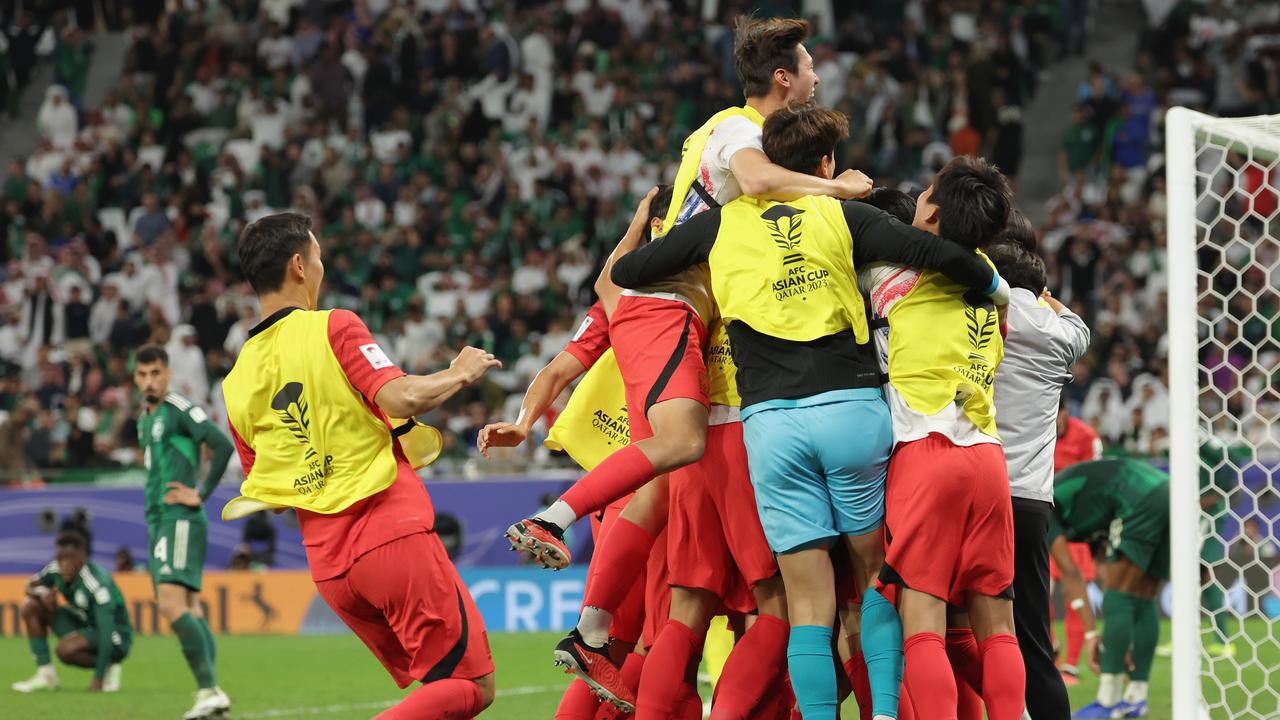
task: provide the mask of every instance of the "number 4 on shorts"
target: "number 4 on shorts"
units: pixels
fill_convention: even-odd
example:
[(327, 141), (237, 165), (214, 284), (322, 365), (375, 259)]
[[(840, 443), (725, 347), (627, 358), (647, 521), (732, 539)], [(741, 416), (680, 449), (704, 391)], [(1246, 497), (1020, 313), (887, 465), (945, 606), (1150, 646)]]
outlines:
[(167, 537), (161, 537), (155, 545), (153, 552), (153, 557), (162, 563), (167, 562)]

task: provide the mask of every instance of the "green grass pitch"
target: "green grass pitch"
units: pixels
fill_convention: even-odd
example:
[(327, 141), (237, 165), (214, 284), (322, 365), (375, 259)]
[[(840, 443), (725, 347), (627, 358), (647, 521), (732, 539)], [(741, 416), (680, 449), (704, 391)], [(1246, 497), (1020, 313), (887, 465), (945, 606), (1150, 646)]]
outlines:
[[(218, 666), (221, 683), (234, 700), (232, 718), (243, 720), (274, 718), (314, 718), (332, 720), (362, 720), (373, 716), (403, 695), (355, 636), (229, 636), (218, 638)], [(124, 669), (121, 693), (97, 696), (85, 692), (90, 677), (87, 671), (58, 666), (63, 688), (55, 693), (21, 695), (9, 690), (9, 682), (28, 677), (33, 669), (25, 639), (0, 637), (0, 717), (16, 720), (43, 718), (78, 718), (97, 720), (177, 720), (192, 702), (193, 683), (173, 638), (138, 637)], [(567, 678), (551, 665), (550, 650), (559, 635), (491, 633), (490, 638), (498, 671), (499, 698), (483, 717), (499, 720), (551, 719)], [(1169, 660), (1157, 657), (1151, 684), (1151, 719), (1164, 720), (1171, 718)], [(1270, 668), (1280, 666), (1280, 649), (1273, 629), (1263, 622), (1247, 626)], [(1070, 692), (1074, 708), (1091, 702), (1097, 679), (1086, 671), (1081, 685)], [(1280, 679), (1280, 669), (1265, 678), (1261, 672), (1241, 678), (1242, 687), (1259, 688)], [(856, 718), (857, 710), (850, 703), (841, 715)], [(1277, 708), (1251, 707), (1265, 717)], [(1170, 634), (1166, 623), (1161, 636), (1166, 641)], [(1225, 672), (1226, 662), (1217, 666)]]

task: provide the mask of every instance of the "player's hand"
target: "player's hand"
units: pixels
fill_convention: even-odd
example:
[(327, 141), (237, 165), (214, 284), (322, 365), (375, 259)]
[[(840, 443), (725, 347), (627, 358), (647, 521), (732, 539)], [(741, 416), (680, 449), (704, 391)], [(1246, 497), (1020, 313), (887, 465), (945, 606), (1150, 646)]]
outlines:
[(489, 458), (488, 450), (492, 447), (515, 447), (523, 443), (527, 436), (527, 431), (519, 425), (505, 422), (488, 424), (480, 431), (478, 439), (478, 449), (484, 458)]
[(196, 489), (175, 481), (167, 483), (168, 490), (163, 499), (165, 504), (172, 505), (182, 505), (195, 508), (199, 508), (202, 504), (200, 496)]
[(835, 184), (835, 196), (842, 199), (862, 198), (869, 194), (873, 187), (873, 180), (862, 172), (854, 169), (848, 169), (832, 180)]
[(1094, 637), (1086, 639), (1086, 649), (1089, 666), (1091, 671), (1096, 675), (1101, 673), (1100, 656), (1100, 638), (1096, 634)]
[(88, 690), (88, 692), (94, 693), (103, 691), (104, 682), (102, 678), (96, 678), (96, 677), (91, 680)]
[(651, 203), (657, 193), (659, 188), (656, 186), (651, 188), (639, 202), (632, 220), (632, 224), (644, 224), (648, 222)]
[(480, 379), (489, 368), (502, 368), (501, 362), (492, 354), (471, 346), (466, 346), (450, 364), (450, 369), (459, 374), (465, 384), (469, 385)]

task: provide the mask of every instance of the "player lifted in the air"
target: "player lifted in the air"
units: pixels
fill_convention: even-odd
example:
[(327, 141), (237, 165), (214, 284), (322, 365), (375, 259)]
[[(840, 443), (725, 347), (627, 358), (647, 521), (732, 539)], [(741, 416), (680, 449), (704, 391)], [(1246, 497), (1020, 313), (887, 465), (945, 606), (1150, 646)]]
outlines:
[[(610, 337), (625, 383), (632, 444), (604, 460), (547, 509), (512, 526), (508, 533), (514, 545), (550, 567), (563, 567), (569, 559), (560, 534), (577, 519), (639, 489), (599, 552), (603, 571), (616, 574), (588, 587), (576, 632), (557, 648), (557, 658), (595, 681), (612, 701), (626, 698), (626, 690), (612, 687), (616, 672), (605, 653), (611, 616), (630, 590), (628, 570), (646, 559), (666, 519), (666, 486), (659, 481), (646, 485), (655, 476), (700, 460), (707, 445), (709, 423), (737, 421), (737, 406), (730, 398), (715, 398), (716, 378), (708, 378), (702, 352), (714, 342), (714, 309), (704, 269), (693, 269), (679, 276), (624, 294), (610, 318)], [(809, 28), (803, 21), (776, 19), (757, 21), (743, 19), (735, 33), (735, 63), (748, 102), (716, 114), (685, 140), (670, 213), (663, 224), (664, 231), (684, 220), (745, 193), (783, 199), (820, 194), (851, 198), (869, 191), (870, 180), (854, 170), (829, 179), (793, 172), (770, 162), (760, 147), (760, 129), (767, 116), (788, 103), (810, 99), (817, 82), (812, 60), (803, 45)], [(619, 244), (619, 255), (634, 248), (639, 238)]]
[[(208, 521), (203, 504), (215, 489), (234, 449), (230, 440), (199, 407), (169, 389), (171, 374), (166, 351), (156, 344), (140, 347), (134, 357), (134, 380), (145, 406), (138, 420), (138, 436), (147, 473), (145, 509), (149, 542), (149, 567), (160, 615), (170, 624), (198, 686), (195, 704), (184, 716), (184, 720), (196, 720), (228, 711), (230, 700), (217, 684), (215, 643), (199, 599), (206, 552)], [(212, 459), (202, 482), (199, 476), (202, 444), (212, 450)]]
[[(56, 539), (57, 557), (29, 580), (26, 599), (21, 611), (27, 637), (37, 665), (37, 672), (31, 679), (12, 684), (14, 690), (25, 693), (59, 688), (60, 683), (52, 661), (47, 635), (51, 630), (59, 639), (55, 649), (57, 657), (66, 664), (95, 670), (89, 691), (115, 692), (120, 689), (121, 663), (129, 653), (132, 632), (124, 600), (107, 570), (88, 560), (88, 539), (79, 529), (66, 529)], [(56, 596), (59, 592), (66, 601), (59, 605)]]
[[(901, 664), (901, 636), (895, 610), (871, 588), (883, 558), (884, 478), (892, 441), (890, 417), (879, 388), (880, 376), (856, 279), (858, 265), (875, 262), (893, 262), (943, 270), (980, 296), (1008, 291), (993, 270), (971, 251), (904, 224), (868, 204), (812, 195), (783, 203), (743, 196), (677, 227), (664, 238), (618, 260), (612, 278), (623, 287), (641, 285), (708, 261), (714, 294), (731, 339), (742, 406), (745, 444), (763, 527), (785, 580), (791, 626), (788, 662), (797, 701), (806, 718), (835, 718), (838, 697), (830, 647), (836, 594), (829, 548), (837, 540), (848, 545), (859, 587), (863, 591), (862, 642), (870, 673), (875, 718), (896, 718)], [(835, 168), (834, 148), (848, 133), (845, 115), (808, 103), (777, 110), (764, 124), (763, 146), (770, 159), (794, 171), (830, 178)]]
[[(1056, 474), (1054, 490), (1055, 515), (1049, 529), (1049, 541), (1108, 542), (1111, 550), (1104, 572), (1107, 582), (1102, 608), (1106, 620), (1101, 640), (1101, 673), (1096, 701), (1075, 713), (1074, 719), (1142, 717), (1147, 714), (1148, 684), (1159, 635), (1159, 618), (1156, 596), (1162, 581), (1169, 579), (1170, 547), (1169, 476), (1142, 461), (1122, 457), (1079, 463)], [(1124, 686), (1128, 658), (1132, 664), (1128, 674), (1128, 686)]]

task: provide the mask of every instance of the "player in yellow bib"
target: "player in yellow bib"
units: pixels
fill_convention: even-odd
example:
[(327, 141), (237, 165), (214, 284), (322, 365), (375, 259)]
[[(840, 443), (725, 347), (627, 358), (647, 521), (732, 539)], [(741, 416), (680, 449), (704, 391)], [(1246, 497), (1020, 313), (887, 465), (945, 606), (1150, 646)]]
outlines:
[[(837, 695), (830, 648), (836, 606), (829, 547), (838, 540), (848, 546), (863, 599), (862, 640), (871, 680), (874, 718), (896, 718), (901, 666), (901, 638), (894, 609), (871, 588), (883, 557), (883, 492), (891, 438), (888, 410), (882, 398), (861, 295), (856, 285), (857, 265), (872, 262), (896, 262), (943, 270), (981, 296), (1008, 291), (989, 266), (964, 248), (903, 224), (867, 204), (817, 196), (782, 203), (743, 197), (674, 229), (667, 237), (619, 260), (612, 271), (615, 282), (630, 287), (708, 260), (715, 295), (730, 336), (742, 398), (746, 448), (763, 526), (786, 583), (791, 626), (788, 662), (796, 697), (806, 718), (835, 718)], [(829, 177), (834, 167), (834, 148), (847, 134), (847, 118), (842, 114), (807, 103), (775, 112), (765, 124), (764, 145), (770, 157), (790, 168)]]
[[(607, 650), (611, 617), (637, 580), (633, 569), (648, 559), (667, 518), (667, 486), (654, 478), (700, 460), (706, 447), (709, 419), (713, 418), (704, 355), (715, 314), (705, 267), (623, 294), (610, 318), (610, 338), (626, 388), (631, 444), (609, 456), (546, 510), (514, 524), (507, 532), (514, 545), (549, 567), (562, 567), (569, 559), (561, 538), (564, 528), (629, 492), (636, 492), (596, 558), (610, 576), (588, 587), (580, 620), (573, 634), (557, 647), (556, 660), (569, 666), (609, 700), (629, 710), (631, 691), (623, 687)], [(770, 164), (760, 146), (760, 128), (766, 117), (789, 103), (810, 99), (817, 82), (812, 60), (803, 45), (809, 27), (802, 20), (741, 21), (736, 33), (735, 60), (747, 100), (745, 106), (720, 112), (687, 138), (684, 148), (666, 228), (744, 193), (786, 199), (818, 194), (852, 198), (870, 190), (870, 180), (854, 170), (826, 180)], [(630, 234), (615, 253), (618, 257), (638, 245), (642, 238)]]

